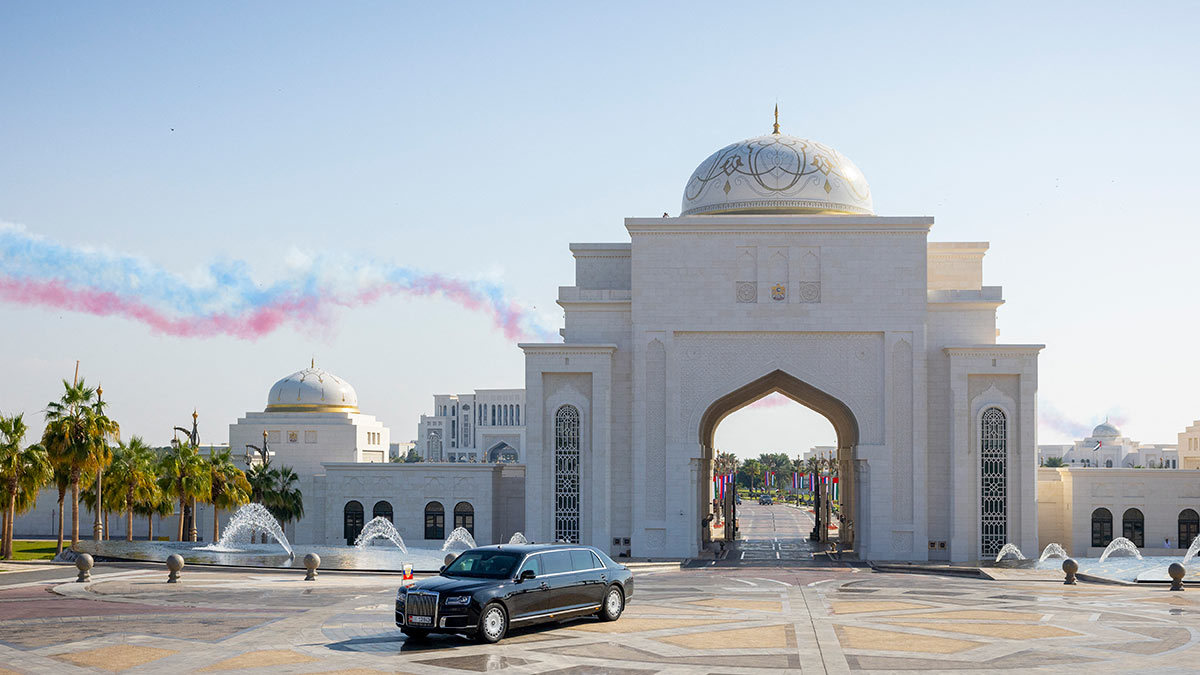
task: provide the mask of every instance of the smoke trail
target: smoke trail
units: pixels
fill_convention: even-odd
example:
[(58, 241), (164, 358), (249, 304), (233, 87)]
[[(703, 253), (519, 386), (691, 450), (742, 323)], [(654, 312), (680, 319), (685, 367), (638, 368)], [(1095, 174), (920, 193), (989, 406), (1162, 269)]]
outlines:
[(750, 404), (747, 408), (752, 409), (768, 409), (792, 405), (797, 405), (794, 401), (777, 392), (774, 392)]
[(0, 223), (0, 301), (21, 305), (47, 307), (102, 316), (116, 316), (138, 321), (159, 334), (191, 338), (226, 336), (255, 341), (290, 322), (300, 324), (329, 323), (334, 309), (364, 306), (391, 295), (440, 296), (470, 310), (486, 314), (508, 339), (553, 340), (554, 333), (539, 325), (534, 314), (508, 297), (503, 287), (489, 282), (463, 280), (385, 263), (354, 263), (334, 257), (298, 258), (289, 277), (264, 287), (255, 282), (243, 260), (213, 263), (193, 282), (140, 258), (111, 252), (65, 245), (31, 234), (18, 226)]

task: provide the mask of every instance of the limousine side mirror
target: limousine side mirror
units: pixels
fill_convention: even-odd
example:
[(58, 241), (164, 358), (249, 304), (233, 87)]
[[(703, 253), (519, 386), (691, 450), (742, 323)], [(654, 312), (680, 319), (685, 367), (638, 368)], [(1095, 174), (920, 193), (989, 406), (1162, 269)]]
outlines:
[(534, 579), (536, 577), (536, 573), (532, 569), (527, 569), (522, 571), (517, 580), (518, 582), (522, 582), (528, 580)]

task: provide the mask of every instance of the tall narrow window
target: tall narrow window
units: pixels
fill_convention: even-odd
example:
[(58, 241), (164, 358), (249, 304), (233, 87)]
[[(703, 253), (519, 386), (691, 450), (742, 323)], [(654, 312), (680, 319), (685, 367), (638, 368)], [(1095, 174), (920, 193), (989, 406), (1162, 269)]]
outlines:
[(1112, 541), (1113, 525), (1113, 519), (1112, 514), (1107, 508), (1096, 508), (1091, 515), (1091, 546), (1098, 548), (1106, 547)]
[(576, 543), (580, 542), (580, 417), (578, 409), (570, 405), (564, 405), (557, 410), (555, 417), (555, 540)]
[(445, 538), (444, 518), (445, 514), (444, 508), (440, 502), (432, 501), (425, 506), (424, 516), (425, 520), (424, 537), (426, 539), (440, 540)]
[(364, 510), (362, 504), (356, 500), (352, 500), (344, 506), (344, 537), (348, 545), (352, 545), (364, 526)]
[(1135, 508), (1129, 508), (1123, 515), (1123, 536), (1131, 541), (1137, 548), (1144, 548), (1145, 544), (1144, 539), (1144, 517), (1141, 511)]
[(999, 408), (987, 408), (982, 415), (980, 432), (981, 446), (980, 458), (981, 464), (981, 532), (982, 555), (986, 558), (996, 555), (1007, 541), (1007, 427), (1005, 414)]
[(454, 529), (462, 528), (467, 530), (473, 537), (474, 533), (474, 513), (473, 506), (467, 502), (460, 502), (454, 507), (453, 519)]
[(516, 407), (516, 415), (515, 424), (519, 426), (520, 424), (520, 406), (519, 403)]

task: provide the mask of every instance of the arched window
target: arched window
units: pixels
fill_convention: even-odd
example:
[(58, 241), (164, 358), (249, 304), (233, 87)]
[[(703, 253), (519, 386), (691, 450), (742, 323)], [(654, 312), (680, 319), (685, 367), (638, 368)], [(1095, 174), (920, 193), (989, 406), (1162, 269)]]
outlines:
[(485, 461), (491, 463), (516, 463), (519, 459), (519, 454), (516, 449), (504, 442), (499, 442), (487, 451)]
[(1186, 509), (1181, 511), (1178, 517), (1178, 537), (1176, 545), (1179, 548), (1188, 548), (1196, 537), (1200, 534), (1200, 517), (1194, 509)]
[(1113, 540), (1113, 517), (1110, 511), (1105, 508), (1097, 508), (1092, 512), (1091, 519), (1091, 546), (1099, 548), (1105, 547)]
[(444, 508), (440, 502), (433, 501), (426, 504), (424, 513), (425, 523), (424, 539), (429, 539), (440, 540), (445, 538), (444, 512)]
[(988, 558), (995, 556), (1007, 541), (1007, 428), (1005, 414), (1000, 409), (992, 407), (983, 411), (980, 424), (981, 498), (981, 543), (983, 557)]
[(564, 405), (558, 409), (555, 415), (555, 540), (576, 543), (580, 542), (580, 411), (572, 405)]
[(501, 407), (501, 426), (508, 426), (508, 407), (509, 406), (505, 405)]
[(515, 414), (516, 418), (515, 421), (515, 425), (520, 426), (520, 405), (518, 404), (515, 408)]
[(1105, 461), (1105, 467), (1108, 468), (1112, 468), (1113, 466), (1113, 461), (1110, 459), (1106, 460)]
[(494, 426), (497, 424), (496, 415), (497, 410), (494, 404), (490, 406), (491, 410), (491, 425)]
[(391, 504), (386, 501), (377, 501), (373, 508), (373, 518), (382, 517), (391, 522), (393, 522), (393, 509)]
[(1144, 548), (1144, 517), (1141, 511), (1135, 508), (1129, 508), (1123, 515), (1123, 536), (1131, 541), (1139, 548)]
[(474, 510), (472, 504), (465, 502), (459, 502), (454, 508), (453, 521), (455, 529), (460, 528), (464, 528), (474, 536)]
[(362, 504), (357, 501), (353, 500), (344, 505), (344, 535), (347, 545), (353, 545), (364, 525), (364, 510)]

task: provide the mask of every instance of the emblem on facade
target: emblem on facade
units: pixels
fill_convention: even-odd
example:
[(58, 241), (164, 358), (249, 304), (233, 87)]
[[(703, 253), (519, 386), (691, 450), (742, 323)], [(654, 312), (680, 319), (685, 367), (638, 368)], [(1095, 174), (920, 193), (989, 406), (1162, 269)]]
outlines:
[(785, 285), (781, 283), (776, 283), (771, 290), (771, 296), (774, 301), (782, 301), (786, 299), (786, 289)]
[(757, 287), (755, 283), (749, 282), (743, 282), (737, 285), (736, 294), (736, 299), (738, 303), (755, 303), (757, 300)]
[(820, 302), (820, 282), (801, 282), (798, 288), (798, 297), (800, 302), (811, 303)]

